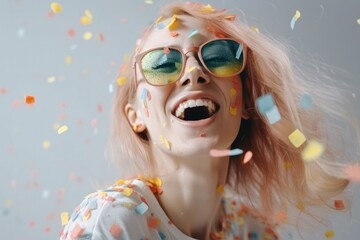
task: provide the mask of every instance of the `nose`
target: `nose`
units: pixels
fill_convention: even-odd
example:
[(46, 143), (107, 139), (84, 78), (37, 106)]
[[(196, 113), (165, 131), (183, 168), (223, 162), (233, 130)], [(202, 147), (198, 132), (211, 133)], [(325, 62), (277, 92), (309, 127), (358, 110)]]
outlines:
[(177, 83), (181, 86), (191, 85), (204, 84), (208, 84), (210, 81), (210, 77), (206, 73), (201, 65), (199, 60), (197, 60), (193, 53), (191, 55), (186, 57), (184, 73)]

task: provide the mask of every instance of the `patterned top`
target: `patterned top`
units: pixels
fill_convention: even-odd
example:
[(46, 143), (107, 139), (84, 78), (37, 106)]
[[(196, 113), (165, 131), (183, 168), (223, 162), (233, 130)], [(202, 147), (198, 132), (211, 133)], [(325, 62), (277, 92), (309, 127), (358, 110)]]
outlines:
[[(153, 179), (147, 179), (119, 180), (117, 183), (105, 190), (98, 191), (87, 196), (75, 210), (67, 221), (60, 237), (61, 240), (84, 240), (86, 239), (97, 240), (195, 240), (181, 232), (170, 220), (156, 199), (155, 194), (161, 194), (161, 180), (157, 178)], [(231, 199), (225, 193), (222, 202), (225, 213), (222, 223), (223, 231), (211, 233), (210, 239), (215, 240), (220, 240), (224, 239), (231, 240), (272, 240), (279, 239), (276, 233), (262, 221), (254, 215), (250, 213), (249, 209), (237, 201)]]

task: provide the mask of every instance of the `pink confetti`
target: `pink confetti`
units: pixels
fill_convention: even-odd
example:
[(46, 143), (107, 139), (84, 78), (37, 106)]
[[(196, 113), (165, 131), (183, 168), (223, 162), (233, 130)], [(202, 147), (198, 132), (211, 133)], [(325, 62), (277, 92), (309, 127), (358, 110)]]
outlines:
[(109, 230), (109, 232), (113, 235), (111, 236), (118, 237), (119, 237), (122, 231), (122, 230), (120, 226), (116, 224), (112, 224)]
[(233, 156), (242, 154), (243, 151), (241, 149), (237, 149), (227, 150), (229, 149), (221, 150), (211, 149), (210, 152), (210, 156), (214, 157), (218, 157)]
[(247, 151), (245, 154), (243, 162), (243, 164), (245, 164), (250, 161), (253, 155), (254, 154), (250, 151)]
[(70, 37), (75, 37), (76, 35), (76, 31), (74, 29), (70, 28), (69, 30), (68, 28), (67, 35)]
[(350, 181), (360, 183), (360, 165), (358, 164), (354, 165), (349, 165), (344, 168), (343, 171), (346, 175)]

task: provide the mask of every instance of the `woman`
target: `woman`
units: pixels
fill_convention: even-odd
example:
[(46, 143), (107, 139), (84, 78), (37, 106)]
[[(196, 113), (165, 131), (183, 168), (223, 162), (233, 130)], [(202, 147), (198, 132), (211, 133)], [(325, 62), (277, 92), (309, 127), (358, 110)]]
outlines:
[[(305, 212), (307, 206), (325, 202), (344, 190), (349, 182), (340, 171), (337, 175), (333, 149), (326, 140), (320, 104), (313, 106), (307, 93), (312, 90), (294, 70), (285, 50), (280, 45), (238, 21), (224, 10), (219, 11), (200, 3), (174, 3), (164, 8), (161, 15), (138, 42), (136, 50), (128, 63), (122, 67), (122, 74), (114, 101), (112, 129), (112, 152), (121, 163), (124, 178), (109, 188), (89, 195), (72, 214), (61, 235), (61, 239), (280, 239), (275, 227), (286, 219), (286, 207), (292, 205)], [(314, 96), (321, 97), (323, 92), (319, 91)]]

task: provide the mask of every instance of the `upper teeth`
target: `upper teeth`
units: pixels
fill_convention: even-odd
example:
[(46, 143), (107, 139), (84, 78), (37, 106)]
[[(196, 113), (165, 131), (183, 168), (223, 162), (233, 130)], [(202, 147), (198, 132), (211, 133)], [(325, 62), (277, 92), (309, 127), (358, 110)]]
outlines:
[(175, 113), (176, 117), (180, 117), (184, 118), (184, 110), (188, 108), (196, 107), (201, 106), (205, 106), (207, 107), (210, 114), (212, 114), (215, 110), (215, 103), (212, 101), (208, 99), (189, 99), (179, 104), (179, 105), (177, 108)]

